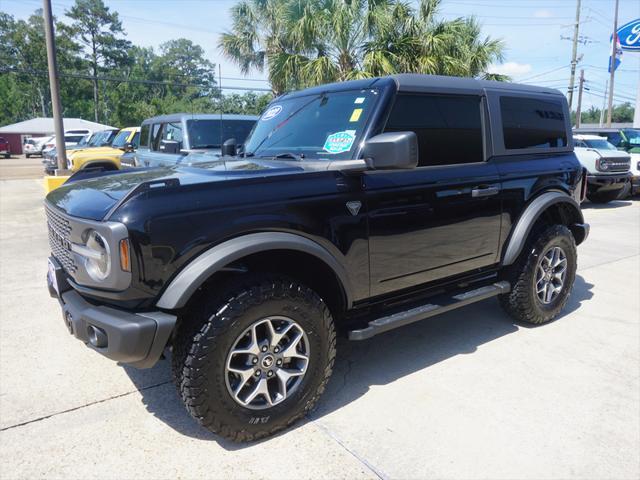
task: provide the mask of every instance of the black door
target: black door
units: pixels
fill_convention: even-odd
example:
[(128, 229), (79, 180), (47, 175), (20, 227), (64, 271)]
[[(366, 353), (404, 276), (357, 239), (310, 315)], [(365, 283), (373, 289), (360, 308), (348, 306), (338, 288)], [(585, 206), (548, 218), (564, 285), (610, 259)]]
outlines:
[(483, 107), (480, 97), (413, 95), (398, 95), (385, 131), (414, 131), (418, 136), (420, 160), (417, 169), (366, 172), (363, 177), (369, 214), (369, 231), (371, 294), (378, 295), (418, 285), (492, 265), (497, 262), (501, 215), (500, 179), (495, 165), (484, 160)]

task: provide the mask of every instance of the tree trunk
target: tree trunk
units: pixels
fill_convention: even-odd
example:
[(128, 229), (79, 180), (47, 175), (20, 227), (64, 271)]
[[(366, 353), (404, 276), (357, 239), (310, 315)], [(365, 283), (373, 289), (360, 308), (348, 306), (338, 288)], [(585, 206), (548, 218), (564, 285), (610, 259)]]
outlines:
[(94, 107), (94, 121), (99, 124), (99, 86), (97, 76), (98, 71), (97, 56), (97, 49), (95, 39), (92, 39), (92, 57), (93, 85)]
[(42, 88), (38, 87), (37, 88), (40, 99), (42, 115), (42, 117), (46, 118), (47, 116), (47, 112), (46, 107), (44, 94)]

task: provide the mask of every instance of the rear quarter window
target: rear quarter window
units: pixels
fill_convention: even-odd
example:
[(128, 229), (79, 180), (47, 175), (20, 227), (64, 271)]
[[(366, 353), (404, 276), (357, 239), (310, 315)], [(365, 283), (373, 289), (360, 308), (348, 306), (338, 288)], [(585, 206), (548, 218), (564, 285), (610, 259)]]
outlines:
[(562, 103), (560, 101), (531, 98), (504, 96), (499, 99), (505, 150), (562, 148), (568, 145), (565, 116)]

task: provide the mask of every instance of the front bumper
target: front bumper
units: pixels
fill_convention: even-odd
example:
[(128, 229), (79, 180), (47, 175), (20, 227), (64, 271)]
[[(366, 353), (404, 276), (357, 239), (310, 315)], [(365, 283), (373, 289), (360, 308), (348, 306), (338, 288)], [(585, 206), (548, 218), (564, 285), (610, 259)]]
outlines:
[(150, 368), (159, 360), (170, 337), (176, 322), (176, 316), (158, 311), (139, 313), (133, 313), (101, 305), (96, 305), (87, 301), (76, 291), (69, 287), (61, 267), (54, 261), (56, 265), (55, 273), (60, 294), (55, 290), (51, 277), (47, 277), (50, 294), (59, 300), (64, 321), (70, 333), (94, 350), (112, 360), (131, 365), (138, 368)]
[(618, 190), (623, 188), (630, 182), (632, 177), (630, 173), (626, 172), (627, 173), (615, 174), (609, 174), (595, 175), (591, 174), (587, 175), (587, 188), (590, 193), (607, 191), (612, 190)]

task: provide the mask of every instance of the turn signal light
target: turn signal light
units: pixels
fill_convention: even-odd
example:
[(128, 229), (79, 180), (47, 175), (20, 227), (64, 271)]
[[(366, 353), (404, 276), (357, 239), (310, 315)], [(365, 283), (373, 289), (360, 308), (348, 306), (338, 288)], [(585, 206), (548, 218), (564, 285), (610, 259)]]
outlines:
[(120, 259), (120, 265), (122, 270), (127, 272), (131, 272), (130, 248), (129, 244), (128, 239), (123, 239), (119, 241)]

